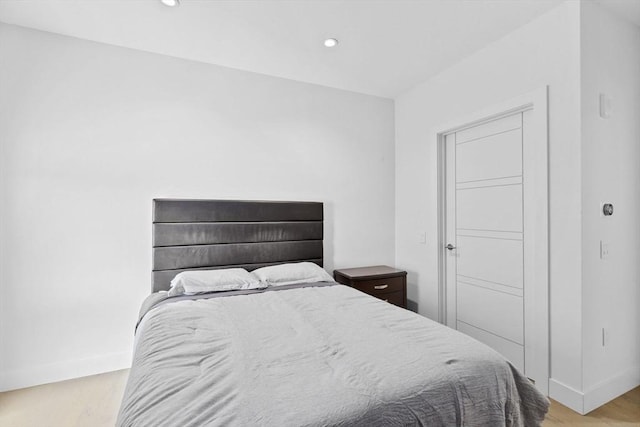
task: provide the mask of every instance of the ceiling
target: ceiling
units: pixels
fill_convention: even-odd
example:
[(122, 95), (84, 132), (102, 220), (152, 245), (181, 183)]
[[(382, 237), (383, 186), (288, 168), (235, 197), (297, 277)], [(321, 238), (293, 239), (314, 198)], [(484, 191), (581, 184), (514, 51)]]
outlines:
[[(373, 95), (392, 98), (528, 22), (559, 4), (562, 0), (261, 0), (182, 0), (179, 7), (169, 8), (154, 0), (0, 0), (0, 21), (99, 42), (214, 64)], [(339, 46), (330, 49), (323, 47), (323, 40), (329, 37), (339, 38)], [(606, 0), (622, 3), (626, 0)]]

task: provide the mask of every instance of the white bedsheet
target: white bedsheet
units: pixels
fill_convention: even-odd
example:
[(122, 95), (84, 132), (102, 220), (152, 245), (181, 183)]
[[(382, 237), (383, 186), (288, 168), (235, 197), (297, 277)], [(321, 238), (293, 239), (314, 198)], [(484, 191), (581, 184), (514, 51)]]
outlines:
[(549, 402), (528, 381), (497, 353), (479, 342), (428, 319), (341, 285), (324, 287), (310, 287), (237, 296), (168, 303), (151, 310), (140, 324), (133, 364), (118, 420), (118, 426), (287, 426), (353, 425), (372, 426), (412, 425), (447, 426), (538, 425), (544, 417)]

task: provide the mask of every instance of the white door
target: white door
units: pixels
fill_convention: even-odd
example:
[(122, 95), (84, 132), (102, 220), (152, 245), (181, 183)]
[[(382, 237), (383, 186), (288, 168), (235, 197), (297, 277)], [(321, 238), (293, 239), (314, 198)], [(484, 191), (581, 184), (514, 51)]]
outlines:
[[(535, 133), (527, 129), (533, 113), (530, 109), (444, 135), (446, 222), (445, 240), (446, 280), (446, 324), (483, 342), (499, 352), (520, 370), (535, 381), (540, 380), (543, 391), (547, 388), (548, 374), (536, 368), (535, 361), (548, 358), (547, 345), (536, 346), (534, 293), (536, 284), (526, 281), (536, 276), (527, 273), (527, 268), (535, 270), (535, 220), (534, 195), (526, 195), (536, 191), (533, 182), (536, 177), (527, 167), (535, 168), (534, 159), (525, 160), (523, 155), (536, 148)], [(536, 286), (546, 286), (546, 281)], [(546, 325), (546, 319), (539, 320)]]

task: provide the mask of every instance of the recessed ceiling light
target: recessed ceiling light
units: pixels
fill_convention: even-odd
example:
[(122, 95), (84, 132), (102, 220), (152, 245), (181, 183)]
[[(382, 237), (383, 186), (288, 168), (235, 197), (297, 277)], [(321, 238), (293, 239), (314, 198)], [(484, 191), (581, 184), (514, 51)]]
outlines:
[(163, 4), (170, 7), (174, 7), (179, 5), (179, 0), (160, 0)]
[(338, 40), (334, 38), (329, 38), (324, 41), (324, 46), (329, 48), (334, 47), (338, 45)]

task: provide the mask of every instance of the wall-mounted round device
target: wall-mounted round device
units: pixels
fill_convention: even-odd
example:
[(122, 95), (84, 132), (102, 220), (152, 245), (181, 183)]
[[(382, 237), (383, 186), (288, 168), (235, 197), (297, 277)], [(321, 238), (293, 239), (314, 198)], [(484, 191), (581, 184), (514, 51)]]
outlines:
[(611, 216), (613, 213), (613, 205), (609, 203), (607, 203), (603, 205), (603, 214), (606, 216)]

